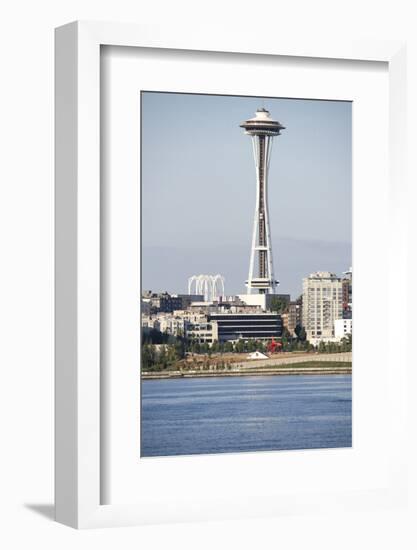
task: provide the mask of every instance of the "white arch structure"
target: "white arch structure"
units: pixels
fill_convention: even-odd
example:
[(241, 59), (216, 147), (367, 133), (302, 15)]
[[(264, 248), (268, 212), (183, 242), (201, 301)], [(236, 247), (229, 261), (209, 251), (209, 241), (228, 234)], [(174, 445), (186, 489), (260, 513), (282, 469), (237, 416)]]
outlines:
[[(216, 301), (220, 297), (224, 296), (224, 285), (225, 279), (221, 274), (211, 275), (199, 274), (201, 275), (194, 275), (188, 279), (188, 294), (204, 295), (205, 301)], [(194, 292), (192, 291), (194, 286)]]

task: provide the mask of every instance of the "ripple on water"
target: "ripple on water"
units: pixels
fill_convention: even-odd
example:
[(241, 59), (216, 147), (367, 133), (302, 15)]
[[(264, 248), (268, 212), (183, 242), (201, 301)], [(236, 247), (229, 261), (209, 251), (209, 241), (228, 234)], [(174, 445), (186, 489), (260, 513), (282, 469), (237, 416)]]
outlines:
[(200, 454), (248, 451), (350, 447), (352, 442), (351, 417), (351, 375), (297, 376), (192, 379), (194, 378), (142, 381), (141, 456), (162, 456), (188, 454)]

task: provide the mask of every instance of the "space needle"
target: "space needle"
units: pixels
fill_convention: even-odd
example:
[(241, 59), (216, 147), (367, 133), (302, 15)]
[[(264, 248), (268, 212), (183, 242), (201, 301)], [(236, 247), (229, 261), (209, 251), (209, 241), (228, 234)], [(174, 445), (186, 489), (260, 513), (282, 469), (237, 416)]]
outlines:
[(261, 294), (274, 294), (278, 282), (274, 277), (273, 258), (269, 222), (268, 199), (268, 174), (272, 148), (273, 138), (286, 128), (276, 120), (272, 119), (270, 113), (265, 108), (261, 108), (256, 111), (255, 117), (245, 121), (239, 126), (244, 128), (246, 134), (252, 137), (253, 150), (256, 172), (256, 200), (249, 271), (246, 286), (250, 295), (255, 288)]

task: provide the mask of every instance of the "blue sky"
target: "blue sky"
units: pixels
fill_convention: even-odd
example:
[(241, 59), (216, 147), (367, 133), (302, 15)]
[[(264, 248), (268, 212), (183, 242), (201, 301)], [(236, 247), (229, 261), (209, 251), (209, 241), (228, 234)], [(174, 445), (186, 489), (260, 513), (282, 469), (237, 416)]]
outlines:
[(317, 269), (340, 273), (351, 266), (351, 102), (346, 102), (158, 93), (145, 91), (142, 95), (142, 288), (157, 291), (186, 292), (188, 277), (194, 274), (223, 274), (226, 279), (226, 294), (244, 293), (248, 270), (255, 199), (255, 171), (250, 139), (239, 126), (242, 121), (253, 116), (257, 108), (263, 106), (286, 127), (281, 136), (275, 138), (269, 176), (269, 209), (275, 273), (280, 282), (278, 292), (289, 293), (295, 298), (301, 293), (301, 279)]

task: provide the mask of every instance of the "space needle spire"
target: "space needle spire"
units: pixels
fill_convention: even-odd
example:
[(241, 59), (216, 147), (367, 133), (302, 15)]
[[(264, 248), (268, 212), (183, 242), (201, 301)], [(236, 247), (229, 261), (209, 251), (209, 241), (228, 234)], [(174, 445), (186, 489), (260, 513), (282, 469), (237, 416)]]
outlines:
[(252, 137), (253, 150), (256, 172), (256, 201), (248, 279), (246, 283), (249, 295), (254, 288), (261, 294), (274, 294), (278, 282), (275, 278), (274, 273), (271, 239), (269, 224), (268, 197), (268, 174), (272, 148), (273, 138), (279, 135), (285, 127), (271, 117), (269, 111), (262, 107), (256, 111), (255, 117), (248, 120), (240, 125), (244, 129), (246, 134)]

